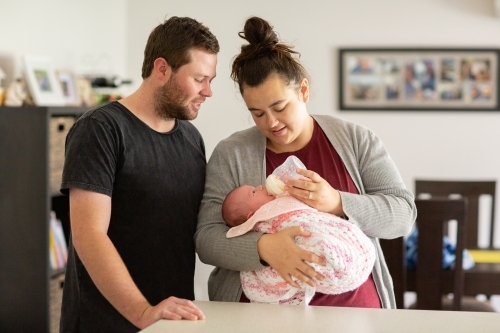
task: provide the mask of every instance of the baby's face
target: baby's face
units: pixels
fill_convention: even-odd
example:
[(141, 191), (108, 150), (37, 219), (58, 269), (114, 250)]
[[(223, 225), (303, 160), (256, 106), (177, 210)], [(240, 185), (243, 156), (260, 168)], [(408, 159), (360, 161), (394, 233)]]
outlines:
[(244, 185), (237, 189), (237, 193), (238, 197), (248, 205), (247, 208), (253, 213), (259, 208), (263, 205), (275, 199), (275, 196), (269, 194), (265, 188), (261, 185), (255, 187), (248, 185)]

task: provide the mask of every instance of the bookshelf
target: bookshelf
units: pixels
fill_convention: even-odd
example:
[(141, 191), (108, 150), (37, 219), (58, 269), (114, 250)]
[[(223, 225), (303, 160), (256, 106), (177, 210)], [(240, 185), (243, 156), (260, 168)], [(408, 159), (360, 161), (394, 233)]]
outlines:
[[(88, 109), (78, 107), (0, 107), (0, 332), (51, 332), (51, 311), (55, 289), (60, 291), (64, 269), (56, 272), (51, 270), (49, 260), (49, 231), (50, 211), (55, 210), (58, 218), (62, 221), (66, 237), (69, 235), (69, 203), (67, 198), (60, 195), (55, 188), (60, 180), (61, 165), (64, 151), (64, 138), (71, 123)], [(52, 331), (57, 325), (56, 320), (52, 319)]]

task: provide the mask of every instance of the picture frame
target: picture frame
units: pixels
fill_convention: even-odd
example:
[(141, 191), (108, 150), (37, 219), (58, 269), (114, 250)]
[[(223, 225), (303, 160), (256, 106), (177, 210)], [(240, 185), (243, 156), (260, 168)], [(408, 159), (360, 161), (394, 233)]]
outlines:
[(68, 106), (79, 106), (79, 96), (77, 84), (77, 77), (72, 71), (68, 70), (57, 70), (57, 76), (60, 83), (65, 105)]
[(500, 111), (499, 94), (499, 49), (417, 48), (340, 48), (339, 53), (339, 110), (390, 111), (398, 110), (475, 111)]
[(56, 75), (51, 59), (44, 56), (26, 55), (22, 57), (23, 62), (25, 78), (32, 98), (35, 105), (40, 106), (64, 106), (65, 101), (59, 80)]

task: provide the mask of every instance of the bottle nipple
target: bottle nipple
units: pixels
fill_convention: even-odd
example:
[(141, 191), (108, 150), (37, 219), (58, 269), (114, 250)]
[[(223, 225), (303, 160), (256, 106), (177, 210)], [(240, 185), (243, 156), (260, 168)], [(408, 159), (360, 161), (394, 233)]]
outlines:
[(266, 182), (266, 190), (271, 194), (276, 196), (282, 194), (286, 191), (284, 189), (285, 185), (276, 175), (272, 174), (271, 174), (267, 177)]

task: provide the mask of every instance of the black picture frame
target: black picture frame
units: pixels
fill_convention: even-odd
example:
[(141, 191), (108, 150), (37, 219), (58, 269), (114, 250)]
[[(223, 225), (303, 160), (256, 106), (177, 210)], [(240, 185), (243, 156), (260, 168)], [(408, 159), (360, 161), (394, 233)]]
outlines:
[(499, 65), (500, 49), (472, 48), (339, 48), (339, 110), (385, 111), (404, 110), (437, 111), (441, 110), (456, 111), (500, 111), (499, 94)]

